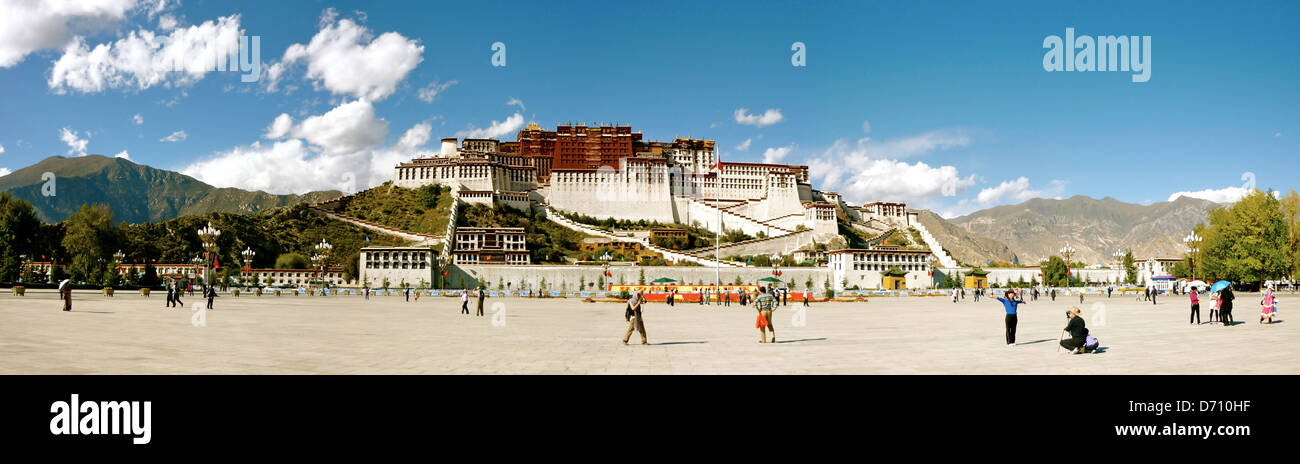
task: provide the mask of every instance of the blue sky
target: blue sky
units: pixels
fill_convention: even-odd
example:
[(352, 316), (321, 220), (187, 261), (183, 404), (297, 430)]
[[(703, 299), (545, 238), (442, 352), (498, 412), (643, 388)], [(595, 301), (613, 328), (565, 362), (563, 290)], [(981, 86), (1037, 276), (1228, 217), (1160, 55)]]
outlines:
[[(718, 140), (725, 160), (774, 161), (811, 166), (814, 187), (838, 191), (854, 202), (900, 200), (950, 216), (1036, 197), (1105, 196), (1138, 203), (1165, 201), (1179, 191), (1222, 201), (1239, 195), (1248, 171), (1259, 188), (1294, 188), (1300, 132), (1299, 2), (745, 2), (477, 2), (461, 4), (414, 2), (255, 2), (102, 0), (69, 7), (0, 0), (0, 148), (0, 174), (54, 155), (122, 154), (139, 163), (185, 172), (213, 184), (285, 193), (319, 189), (360, 189), (391, 177), (391, 165), (447, 136), (498, 135), (507, 140), (528, 120), (548, 127), (564, 121), (629, 123), (652, 141), (687, 135)], [(1043, 38), (1064, 35), (1069, 26), (1079, 35), (1151, 36), (1151, 80), (1134, 84), (1130, 72), (1046, 72)], [(214, 48), (240, 35), (261, 37), (259, 82), (241, 83), (240, 72), (154, 72), (139, 63), (171, 51)], [(806, 44), (806, 67), (791, 66), (793, 42)], [(494, 42), (505, 44), (505, 67), (492, 67)]]

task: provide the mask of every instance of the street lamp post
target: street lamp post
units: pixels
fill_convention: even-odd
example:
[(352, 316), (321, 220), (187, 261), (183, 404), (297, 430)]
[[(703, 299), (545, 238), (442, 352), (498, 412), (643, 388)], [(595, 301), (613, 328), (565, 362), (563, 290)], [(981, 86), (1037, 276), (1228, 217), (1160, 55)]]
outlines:
[(1116, 250), (1112, 255), (1112, 256), (1118, 264), (1117, 268), (1121, 270), (1121, 275), (1127, 278), (1126, 273), (1127, 269), (1124, 265), (1124, 260), (1127, 255), (1124, 251), (1120, 250)]
[(201, 228), (197, 232), (202, 244), (203, 248), (207, 254), (203, 259), (205, 288), (211, 286), (211, 278), (212, 264), (218, 250), (217, 241), (222, 232), (211, 225), (210, 221), (205, 227)]
[[(243, 267), (241, 271), (251, 272), (251, 263), (256, 254), (257, 253), (248, 246), (244, 251), (240, 253), (243, 259)], [(247, 276), (242, 276), (243, 283), (246, 288), (248, 285), (248, 280)]]
[(322, 241), (314, 246), (315, 253), (311, 258), (311, 259), (315, 265), (319, 266), (321, 274), (318, 278), (321, 282), (323, 288), (327, 286), (324, 281), (324, 275), (327, 264), (328, 256), (332, 250), (332, 246), (324, 238)]
[(1195, 273), (1196, 259), (1196, 255), (1199, 250), (1199, 245), (1202, 239), (1199, 235), (1194, 232), (1184, 238), (1183, 241), (1188, 247), (1191, 271), (1191, 276), (1193, 280), (1196, 278)]
[(439, 289), (445, 288), (446, 278), (443, 273), (449, 264), (449, 258), (440, 253), (435, 256), (438, 267), (437, 271), (438, 275), (435, 277), (437, 280)]
[(114, 259), (113, 267), (115, 275), (116, 275), (120, 278), (122, 274), (120, 267), (126, 255), (119, 249), (112, 255)]
[(197, 256), (190, 260), (194, 267), (193, 266), (195, 277), (197, 278), (199, 271), (200, 266), (203, 266), (204, 262), (204, 258), (201, 256)]
[(1070, 269), (1072, 261), (1072, 257), (1077, 250), (1074, 248), (1067, 242), (1063, 248), (1059, 251), (1061, 255), (1065, 258), (1066, 267), (1067, 271), (1067, 286), (1070, 286), (1070, 280), (1069, 282), (1070, 274)]

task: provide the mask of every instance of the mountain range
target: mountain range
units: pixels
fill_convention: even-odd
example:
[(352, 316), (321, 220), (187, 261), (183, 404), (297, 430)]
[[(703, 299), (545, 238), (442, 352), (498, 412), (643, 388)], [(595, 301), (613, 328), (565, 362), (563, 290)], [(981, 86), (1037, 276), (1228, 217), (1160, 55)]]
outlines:
[[(1034, 264), (1044, 257), (1056, 254), (1067, 242), (1076, 250), (1075, 261), (1098, 262), (1110, 260), (1114, 251), (1131, 249), (1138, 258), (1181, 255), (1185, 247), (1181, 239), (1219, 203), (1183, 196), (1173, 201), (1144, 205), (1127, 203), (1114, 199), (1077, 196), (1066, 199), (1034, 199), (1015, 205), (998, 206), (947, 220), (929, 211), (919, 210), (919, 219), (956, 260), (972, 264), (1001, 261)], [(107, 203), (112, 209), (116, 220), (132, 223), (154, 222), (211, 212), (248, 213), (300, 203), (319, 203), (342, 195), (336, 191), (312, 192), (300, 195), (281, 195), (230, 188), (217, 188), (180, 173), (144, 166), (126, 159), (92, 155), (81, 157), (54, 156), (0, 178), (0, 189), (32, 203), (43, 222), (61, 222), (84, 203)], [(43, 195), (46, 173), (54, 174), (54, 196)]]
[(1109, 197), (1098, 199), (1085, 196), (1076, 196), (1066, 199), (1032, 199), (1016, 205), (997, 206), (946, 221), (970, 234), (1003, 243), (1015, 251), (1021, 264), (1036, 264), (1039, 259), (1058, 254), (1067, 243), (1076, 250), (1072, 260), (1093, 263), (1111, 261), (1116, 251), (1131, 250), (1138, 259), (1181, 256), (1186, 249), (1182, 239), (1199, 223), (1205, 221), (1210, 210), (1223, 205), (1211, 201), (1182, 196), (1172, 201), (1142, 205), (1123, 202)]
[[(156, 222), (184, 216), (202, 214), (210, 212), (251, 213), (270, 208), (305, 202), (314, 203), (338, 197), (342, 193), (335, 191), (310, 192), (302, 195), (280, 195), (234, 188), (217, 188), (186, 175), (139, 164), (123, 158), (112, 158), (99, 155), (78, 157), (54, 156), (0, 178), (0, 191), (6, 191), (33, 204), (41, 221), (48, 222), (61, 222), (85, 203), (106, 203), (112, 208), (115, 220), (131, 223)], [(53, 174), (52, 189), (48, 187), (50, 177), (47, 173)]]

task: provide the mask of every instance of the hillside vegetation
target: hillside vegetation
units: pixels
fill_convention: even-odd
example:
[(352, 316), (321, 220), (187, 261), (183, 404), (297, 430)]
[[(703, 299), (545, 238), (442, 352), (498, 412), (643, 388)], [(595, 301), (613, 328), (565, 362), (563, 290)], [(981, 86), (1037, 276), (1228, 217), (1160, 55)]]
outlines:
[(429, 235), (441, 236), (445, 234), (448, 223), (450, 207), (453, 200), (448, 188), (437, 185), (429, 185), (414, 189), (393, 186), (389, 181), (383, 185), (361, 192), (328, 207), (334, 212), (405, 231)]

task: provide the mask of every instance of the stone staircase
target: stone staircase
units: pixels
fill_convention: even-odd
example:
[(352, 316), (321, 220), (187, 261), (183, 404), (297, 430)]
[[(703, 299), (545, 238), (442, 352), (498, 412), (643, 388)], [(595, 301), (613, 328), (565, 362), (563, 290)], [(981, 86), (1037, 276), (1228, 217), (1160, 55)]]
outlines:
[(795, 231), (784, 228), (768, 224), (750, 217), (730, 211), (728, 209), (739, 205), (720, 208), (706, 201), (685, 197), (692, 203), (704, 206), (711, 210), (720, 211), (727, 217), (743, 222), (757, 229), (770, 230), (772, 231), (766, 235), (770, 236), (785, 235)]
[(938, 241), (919, 221), (911, 225), (921, 234), (922, 238), (930, 249), (932, 253), (939, 261), (942, 268), (955, 268), (959, 267), (958, 263), (944, 250)]

